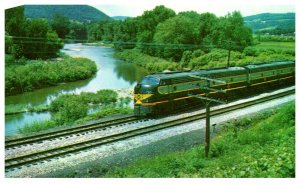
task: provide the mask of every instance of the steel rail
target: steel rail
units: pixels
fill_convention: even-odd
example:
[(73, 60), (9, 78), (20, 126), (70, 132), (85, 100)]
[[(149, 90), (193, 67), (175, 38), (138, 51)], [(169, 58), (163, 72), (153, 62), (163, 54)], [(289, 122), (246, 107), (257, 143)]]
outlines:
[(35, 135), (27, 136), (20, 138), (13, 139), (7, 140), (5, 142), (5, 149), (6, 149), (26, 144), (28, 144), (45, 140), (54, 139), (58, 137), (66, 136), (74, 134), (82, 134), (83, 132), (87, 132), (93, 130), (102, 129), (109, 126), (117, 125), (128, 122), (139, 120), (142, 119), (135, 116), (131, 115), (127, 116), (123, 116), (108, 120), (98, 121), (95, 123), (82, 125), (70, 128), (63, 129), (61, 130), (44, 133), (37, 134)]

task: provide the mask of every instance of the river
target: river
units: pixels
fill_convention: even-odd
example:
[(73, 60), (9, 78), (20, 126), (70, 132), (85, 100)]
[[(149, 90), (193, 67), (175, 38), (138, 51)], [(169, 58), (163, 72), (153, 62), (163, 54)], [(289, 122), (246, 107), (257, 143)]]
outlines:
[[(34, 91), (12, 96), (5, 97), (5, 105), (13, 105), (18, 104), (35, 105), (48, 104), (60, 94), (65, 93), (79, 93), (84, 91), (87, 92), (95, 92), (101, 89), (133, 89), (136, 83), (142, 79), (147, 74), (146, 70), (136, 65), (130, 63), (126, 63), (113, 57), (114, 49), (106, 47), (90, 46), (79, 44), (65, 44), (64, 48), (60, 51), (72, 56), (79, 56), (88, 58), (96, 62), (98, 70), (95, 76), (90, 79), (68, 83), (46, 88), (39, 89)], [(27, 112), (19, 114), (5, 116), (5, 136), (12, 135), (17, 133), (19, 127), (23, 127), (25, 124), (37, 121), (46, 120), (51, 118), (51, 114), (49, 112), (37, 113), (31, 113)]]

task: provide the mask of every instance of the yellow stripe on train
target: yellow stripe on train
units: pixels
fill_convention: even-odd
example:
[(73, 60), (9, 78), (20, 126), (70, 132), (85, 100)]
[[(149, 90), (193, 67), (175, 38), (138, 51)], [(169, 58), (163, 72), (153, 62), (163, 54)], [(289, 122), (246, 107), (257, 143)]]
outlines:
[(143, 100), (152, 96), (154, 94), (134, 94), (134, 98), (136, 102), (134, 103), (137, 104), (142, 104), (142, 100)]

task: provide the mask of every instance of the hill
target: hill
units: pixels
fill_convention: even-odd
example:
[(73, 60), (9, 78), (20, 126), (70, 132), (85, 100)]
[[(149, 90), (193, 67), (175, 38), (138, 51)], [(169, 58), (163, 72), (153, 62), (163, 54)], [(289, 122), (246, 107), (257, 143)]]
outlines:
[(260, 14), (249, 16), (244, 17), (245, 24), (252, 28), (253, 32), (256, 33), (260, 33), (279, 34), (288, 34), (290, 35), (295, 33), (295, 13), (264, 13)]
[(88, 22), (102, 20), (111, 20), (111, 18), (107, 15), (95, 8), (87, 5), (24, 5), (25, 12), (25, 16), (28, 18), (44, 18), (50, 20), (52, 19), (54, 14), (60, 14), (65, 16), (72, 20), (83, 22)]

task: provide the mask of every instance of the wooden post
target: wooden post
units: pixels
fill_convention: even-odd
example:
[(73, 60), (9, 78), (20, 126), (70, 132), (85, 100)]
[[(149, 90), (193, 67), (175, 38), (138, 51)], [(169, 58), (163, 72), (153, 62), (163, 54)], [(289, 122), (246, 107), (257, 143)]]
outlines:
[(201, 100), (205, 101), (206, 111), (206, 123), (205, 142), (205, 157), (208, 157), (210, 146), (210, 103), (213, 102), (224, 104), (226, 103), (226, 102), (211, 98), (209, 98), (209, 95), (210, 91), (216, 92), (219, 93), (225, 93), (226, 95), (226, 91), (221, 89), (217, 89), (211, 88), (211, 82), (226, 84), (226, 81), (224, 81), (216, 79), (194, 75), (190, 75), (190, 77), (201, 79), (206, 81), (207, 83), (207, 85), (203, 87), (201, 87), (199, 88), (205, 91), (205, 97), (204, 97), (200, 95), (194, 95), (192, 94), (188, 95), (190, 96), (201, 99)]
[(205, 140), (205, 157), (208, 157), (210, 146), (210, 104), (208, 101), (206, 104), (206, 125)]
[[(210, 101), (206, 101), (205, 106), (206, 104), (206, 124), (205, 141), (205, 157), (207, 158), (209, 153), (210, 145)], [(211, 82), (210, 80), (207, 80), (207, 88), (210, 88)], [(209, 95), (209, 92), (207, 91), (206, 90), (205, 95), (208, 99)]]

